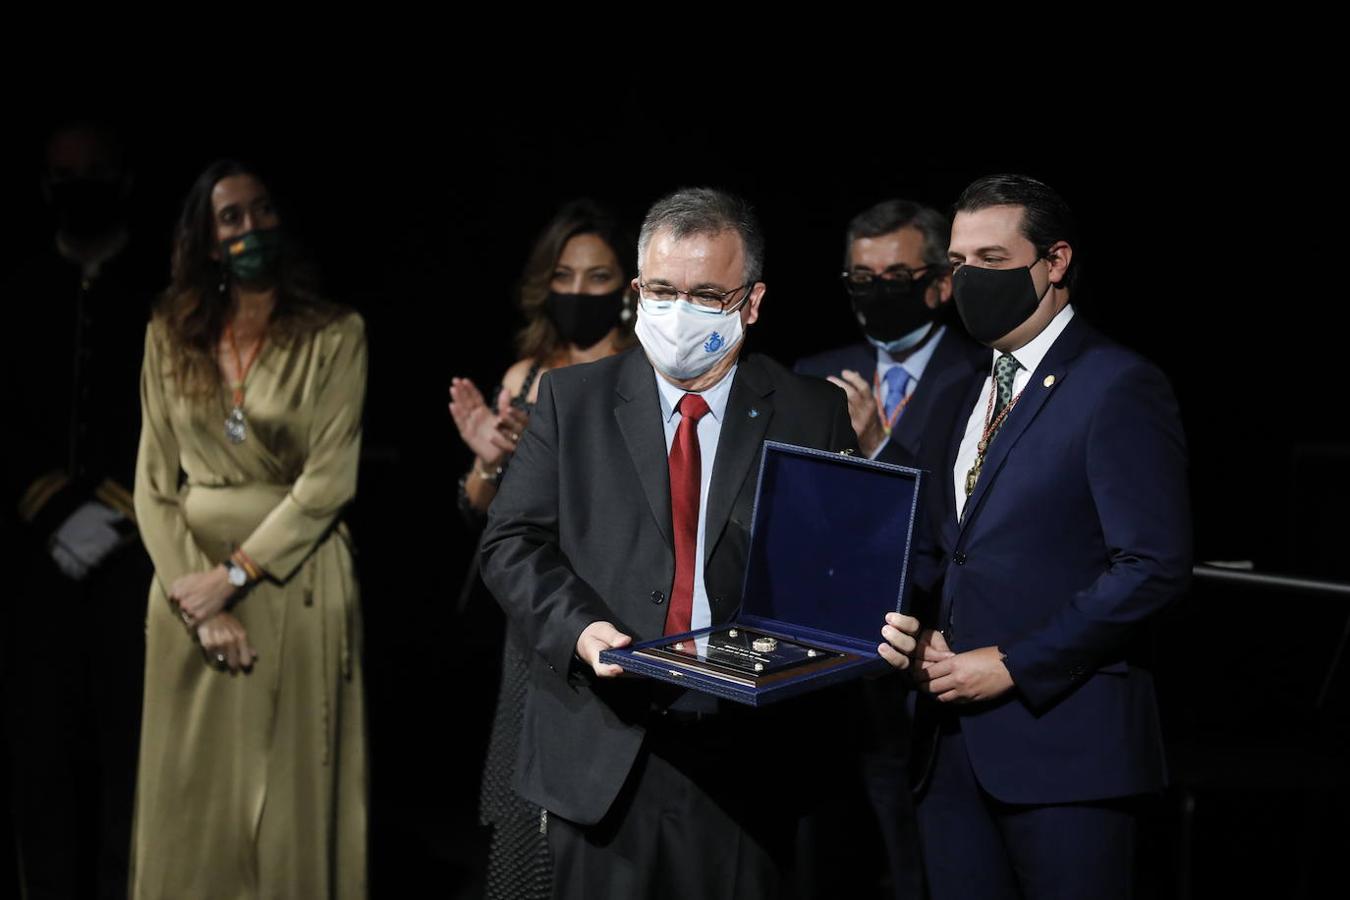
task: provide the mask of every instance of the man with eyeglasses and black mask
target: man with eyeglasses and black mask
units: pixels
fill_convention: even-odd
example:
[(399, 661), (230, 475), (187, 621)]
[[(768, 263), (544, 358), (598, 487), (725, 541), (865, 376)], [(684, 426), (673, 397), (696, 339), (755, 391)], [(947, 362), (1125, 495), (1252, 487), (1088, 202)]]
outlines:
[[(940, 212), (905, 199), (891, 199), (876, 204), (853, 218), (847, 228), (842, 281), (864, 340), (798, 361), (795, 372), (827, 378), (847, 393), (851, 420), (863, 455), (883, 462), (924, 468), (954, 422), (955, 408), (934, 401), (950, 384), (969, 381), (984, 362), (988, 351), (967, 336), (951, 312), (952, 287), (947, 252), (950, 224)], [(881, 850), (897, 900), (922, 896), (922, 871), (908, 786), (909, 717), (906, 708), (906, 682), (893, 677), (861, 683), (855, 698), (862, 706), (863, 748), (859, 751), (864, 787), (879, 827)], [(843, 796), (835, 812), (810, 819), (806, 846), (820, 858), (812, 865), (824, 891), (832, 884), (828, 869), (877, 873), (871, 845), (840, 829), (836, 819), (852, 825), (865, 821)]]
[(926, 437), (942, 429), (933, 400), (950, 381), (968, 376), (982, 362), (986, 351), (968, 338), (950, 313), (951, 277), (946, 252), (951, 225), (941, 213), (908, 200), (892, 199), (877, 204), (856, 216), (848, 225), (842, 282), (865, 340), (800, 360), (794, 368), (799, 373), (828, 378), (848, 394), (850, 417), (864, 456), (900, 465), (917, 465), (923, 458)]
[(926, 496), (938, 602), (918, 614), (924, 625), (912, 670), (921, 701), (916, 712), (915, 753), (929, 757), (917, 808), (926, 872), (933, 898), (1129, 897), (1138, 797), (1161, 790), (1166, 771), (1153, 684), (1147, 663), (1145, 623), (1186, 589), (1191, 567), (1191, 536), (1184, 438), (1173, 393), (1159, 369), (1089, 326), (1069, 302), (1080, 263), (1076, 230), (1070, 208), (1054, 190), (1027, 176), (999, 174), (974, 181), (957, 200), (949, 252), (956, 306), (971, 335), (986, 346), (983, 377), (938, 399), (961, 410)]

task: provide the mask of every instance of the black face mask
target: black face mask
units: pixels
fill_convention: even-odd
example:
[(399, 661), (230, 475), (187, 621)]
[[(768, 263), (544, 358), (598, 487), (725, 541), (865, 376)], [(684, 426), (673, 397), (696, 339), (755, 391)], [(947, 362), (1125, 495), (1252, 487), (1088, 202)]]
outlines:
[(122, 199), (118, 182), (92, 178), (70, 178), (50, 183), (51, 206), (61, 231), (73, 237), (82, 238), (98, 237), (112, 231), (122, 218)]
[(992, 269), (963, 264), (953, 275), (953, 288), (956, 307), (968, 333), (978, 342), (989, 345), (1018, 327), (1034, 313), (1043, 297), (1038, 295), (1030, 272), (1032, 265), (1011, 269)]
[(610, 293), (601, 295), (587, 294), (569, 294), (550, 292), (545, 301), (545, 312), (557, 329), (563, 340), (584, 349), (594, 346), (617, 324), (622, 310), (624, 289), (620, 288)]
[(923, 300), (935, 274), (930, 274), (916, 280), (904, 282), (874, 278), (868, 286), (849, 285), (849, 291), (856, 318), (865, 335), (878, 344), (887, 345), (909, 336), (935, 320), (939, 311), (929, 307)]

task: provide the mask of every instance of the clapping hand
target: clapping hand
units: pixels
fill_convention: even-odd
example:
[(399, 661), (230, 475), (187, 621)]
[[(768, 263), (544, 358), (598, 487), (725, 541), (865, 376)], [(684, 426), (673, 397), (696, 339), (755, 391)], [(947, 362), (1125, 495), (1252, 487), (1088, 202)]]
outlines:
[(498, 414), (499, 420), (498, 429), (511, 440), (513, 447), (518, 443), (528, 424), (529, 418), (526, 412), (513, 404), (507, 389), (503, 388), (498, 397)]
[(885, 428), (881, 420), (872, 387), (857, 371), (845, 370), (838, 376), (828, 376), (827, 380), (845, 391), (851, 423), (858, 438), (860, 450), (864, 456), (871, 457), (886, 438)]
[(483, 395), (470, 379), (453, 377), (449, 391), (450, 397), (449, 409), (462, 440), (475, 454), (480, 464), (486, 468), (499, 467), (507, 456), (513, 452), (516, 444), (528, 421), (526, 414), (511, 405), (509, 392), (504, 388), (498, 394), (495, 409), (488, 405)]

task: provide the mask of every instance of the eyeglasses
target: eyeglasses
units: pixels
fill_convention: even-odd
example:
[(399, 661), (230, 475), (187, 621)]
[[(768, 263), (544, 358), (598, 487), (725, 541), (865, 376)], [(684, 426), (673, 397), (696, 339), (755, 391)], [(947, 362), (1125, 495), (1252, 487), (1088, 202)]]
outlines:
[(929, 270), (937, 267), (931, 264), (916, 269), (900, 266), (888, 268), (879, 275), (875, 274), (870, 271), (857, 269), (843, 272), (841, 276), (847, 289), (851, 292), (866, 293), (879, 280), (899, 291), (908, 291), (916, 284), (927, 279)]
[(652, 285), (640, 282), (638, 285), (642, 299), (664, 302), (675, 302), (682, 294), (691, 303), (704, 309), (728, 312), (727, 305), (731, 297), (741, 290), (752, 287), (757, 282), (750, 282), (724, 292), (708, 288), (704, 288), (694, 291), (679, 290), (668, 284), (658, 284)]

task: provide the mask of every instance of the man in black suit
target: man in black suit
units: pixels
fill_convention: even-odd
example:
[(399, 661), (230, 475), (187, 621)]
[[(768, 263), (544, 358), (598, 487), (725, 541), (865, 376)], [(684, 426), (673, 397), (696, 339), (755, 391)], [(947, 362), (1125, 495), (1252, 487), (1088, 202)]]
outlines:
[[(878, 203), (853, 218), (847, 226), (843, 281), (864, 340), (797, 361), (795, 372), (827, 378), (847, 392), (852, 423), (865, 456), (898, 465), (932, 468), (936, 461), (927, 459), (954, 425), (957, 405), (934, 402), (950, 385), (968, 383), (986, 361), (987, 350), (969, 338), (949, 314), (952, 288), (947, 252), (951, 224), (942, 213), (908, 200), (892, 199)], [(897, 900), (922, 897), (922, 865), (908, 784), (909, 728), (905, 684), (898, 676), (859, 684), (854, 700), (862, 705), (863, 735), (860, 750), (863, 787), (879, 825), (880, 849)], [(865, 878), (877, 868), (872, 845), (840, 827), (840, 822), (865, 821), (866, 813), (855, 808), (864, 803), (845, 791), (835, 796), (829, 810), (811, 820), (804, 850), (813, 856), (822, 890), (838, 881), (828, 872), (844, 870)]]
[(484, 579), (534, 650), (519, 759), (518, 790), (541, 808), (554, 858), (558, 897), (762, 897), (789, 892), (796, 818), (841, 738), (817, 697), (763, 710), (743, 708), (622, 674), (620, 667), (599, 663), (600, 651), (729, 620), (739, 604), (762, 443), (766, 438), (835, 451), (856, 446), (843, 394), (822, 382), (795, 376), (766, 358), (741, 355), (744, 329), (756, 321), (764, 296), (761, 230), (745, 201), (718, 191), (687, 188), (656, 202), (645, 219), (638, 245), (639, 349), (590, 364), (552, 371), (541, 382), (538, 404), (489, 514), (482, 547)]

